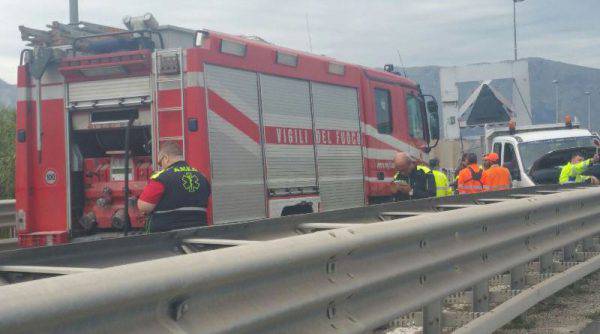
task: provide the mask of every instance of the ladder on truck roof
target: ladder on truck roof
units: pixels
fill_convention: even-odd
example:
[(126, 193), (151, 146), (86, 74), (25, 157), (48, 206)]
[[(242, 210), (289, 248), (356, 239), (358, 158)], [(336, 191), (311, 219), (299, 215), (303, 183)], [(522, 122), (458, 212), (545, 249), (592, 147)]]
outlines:
[(154, 64), (153, 69), (154, 75), (155, 111), (153, 119), (154, 129), (153, 154), (156, 158), (161, 143), (168, 141), (179, 142), (181, 146), (185, 159), (186, 153), (185, 128), (184, 75), (183, 53), (182, 49), (171, 49), (167, 50), (157, 50), (153, 56)]

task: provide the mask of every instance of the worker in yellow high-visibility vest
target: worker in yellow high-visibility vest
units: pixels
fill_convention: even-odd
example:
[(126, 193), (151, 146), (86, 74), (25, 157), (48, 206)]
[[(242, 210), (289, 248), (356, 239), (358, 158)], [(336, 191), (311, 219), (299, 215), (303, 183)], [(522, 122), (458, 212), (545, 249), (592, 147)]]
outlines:
[(600, 184), (598, 180), (595, 176), (587, 175), (582, 175), (588, 168), (591, 164), (600, 160), (599, 154), (594, 155), (591, 159), (584, 160), (583, 154), (579, 152), (572, 153), (571, 159), (562, 169), (559, 178), (559, 184), (582, 183), (597, 185)]
[(434, 176), (436, 187), (436, 197), (442, 197), (449, 196), (453, 195), (453, 191), (449, 183), (449, 181), (446, 175), (438, 169), (439, 167), (439, 160), (435, 158), (429, 161), (429, 166)]

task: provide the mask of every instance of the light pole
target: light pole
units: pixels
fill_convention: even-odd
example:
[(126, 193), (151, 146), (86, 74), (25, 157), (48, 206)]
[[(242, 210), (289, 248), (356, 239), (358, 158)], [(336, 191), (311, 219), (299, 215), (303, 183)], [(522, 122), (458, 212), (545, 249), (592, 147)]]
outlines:
[(591, 92), (589, 91), (587, 91), (583, 93), (586, 95), (587, 95), (588, 105), (587, 113), (588, 123), (588, 129), (591, 130)]
[(513, 17), (514, 45), (514, 59), (516, 62), (518, 58), (517, 51), (517, 35), (516, 16), (516, 3), (526, 1), (524, 0), (513, 0)]
[(554, 84), (555, 90), (555, 123), (559, 123), (559, 99), (558, 90), (559, 80), (556, 79), (551, 82)]

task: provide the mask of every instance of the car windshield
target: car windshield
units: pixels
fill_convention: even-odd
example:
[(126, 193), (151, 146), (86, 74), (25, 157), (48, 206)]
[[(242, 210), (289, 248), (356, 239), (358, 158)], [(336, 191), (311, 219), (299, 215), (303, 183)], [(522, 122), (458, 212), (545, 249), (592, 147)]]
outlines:
[(587, 147), (594, 146), (592, 139), (592, 136), (584, 136), (580, 137), (560, 138), (519, 143), (519, 149), (521, 157), (525, 170), (529, 171), (533, 163), (541, 157), (546, 154), (553, 151), (577, 147)]

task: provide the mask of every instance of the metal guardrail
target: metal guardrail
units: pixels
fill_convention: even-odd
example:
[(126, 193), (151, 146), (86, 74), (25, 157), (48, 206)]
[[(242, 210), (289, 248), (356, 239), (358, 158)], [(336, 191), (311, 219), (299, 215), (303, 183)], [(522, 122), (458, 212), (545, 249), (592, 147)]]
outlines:
[[(355, 208), (317, 213), (219, 225), (144, 235), (132, 235), (123, 238), (121, 232), (108, 235), (101, 233), (90, 236), (75, 238), (70, 244), (14, 250), (10, 252), (0, 252), (0, 265), (70, 267), (88, 267), (101, 268), (180, 255), (188, 253), (182, 241), (189, 238), (252, 240), (269, 240), (311, 232), (316, 229), (308, 230), (299, 227), (309, 224), (337, 224), (344, 223), (365, 224), (379, 222), (384, 219), (407, 217), (433, 212), (445, 211), (457, 207), (486, 204), (522, 196), (530, 196), (553, 193), (574, 186), (546, 185), (526, 188), (519, 188), (503, 191), (388, 203)], [(201, 245), (191, 250), (198, 252), (221, 248), (214, 245)], [(12, 284), (22, 280), (11, 280)]]
[[(423, 309), (424, 333), (442, 333), (442, 299), (455, 292), (472, 288), (474, 311), (485, 312), (489, 310), (488, 279), (509, 270), (514, 282), (523, 281), (525, 264), (537, 258), (542, 269), (552, 263), (552, 251), (562, 248), (565, 261), (574, 256), (574, 243), (600, 234), (600, 188), (587, 188), (519, 199), (497, 198), (498, 203), (422, 215), (384, 222), (351, 226), (330, 224), (329, 230), (267, 241), (243, 242), (233, 247), (113, 267), (0, 287), (0, 332), (19, 333), (42, 332), (80, 333), (113, 332), (148, 333), (179, 332), (192, 333), (363, 333), (371, 331), (403, 314)], [(534, 295), (540, 298), (600, 266), (597, 256), (554, 277)], [(464, 327), (460, 333), (490, 333), (514, 316), (511, 311), (495, 310), (486, 314), (488, 322), (473, 328)], [(236, 240), (226, 240), (231, 246)]]
[(0, 200), (0, 235), (8, 234), (8, 238), (4, 239), (0, 239), (0, 250), (9, 249), (15, 247), (17, 242), (17, 226), (15, 214), (15, 199), (7, 199), (5, 200)]

